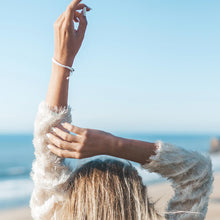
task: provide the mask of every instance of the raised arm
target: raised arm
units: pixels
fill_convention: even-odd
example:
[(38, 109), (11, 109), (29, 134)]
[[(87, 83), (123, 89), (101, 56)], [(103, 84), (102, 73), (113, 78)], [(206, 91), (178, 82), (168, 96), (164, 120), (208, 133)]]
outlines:
[[(81, 14), (77, 11), (85, 7), (90, 10), (87, 6), (83, 4), (79, 4), (80, 0), (75, 0), (68, 6), (66, 10), (57, 20), (54, 24), (54, 42), (55, 40), (54, 59), (63, 65), (71, 67), (73, 64), (75, 57), (79, 50), (83, 40), (87, 24), (87, 20), (82, 9)], [(46, 103), (51, 107), (66, 107), (68, 99), (68, 91), (69, 81), (68, 79), (70, 71), (69, 70), (54, 63), (52, 65), (52, 72), (46, 99)], [(75, 30), (73, 20), (78, 21), (79, 19), (79, 26), (77, 30)]]
[[(34, 191), (33, 191), (30, 203), (31, 211), (33, 219), (54, 219), (53, 217), (56, 212), (56, 207), (62, 206), (63, 200), (64, 202), (69, 179), (71, 172), (68, 167), (64, 163), (64, 159), (59, 157), (51, 152), (47, 147), (50, 142), (46, 134), (51, 131), (53, 126), (57, 126), (63, 122), (71, 122), (71, 110), (69, 106), (67, 106), (68, 94), (68, 86), (69, 82), (68, 78), (70, 70), (53, 63), (51, 76), (46, 99), (47, 100), (40, 103), (34, 126), (34, 137), (33, 142), (35, 149), (35, 155), (36, 159), (33, 163), (32, 171), (31, 175), (34, 182)], [(54, 59), (63, 65), (68, 66), (72, 66), (75, 57), (82, 43), (87, 23), (86, 18), (83, 14), (83, 11), (79, 12), (75, 10), (80, 10), (86, 7), (88, 11), (90, 9), (83, 4), (79, 4), (80, 0), (75, 0), (69, 5), (64, 13), (57, 20), (54, 25), (55, 42)], [(75, 30), (73, 21), (79, 21), (78, 30)]]

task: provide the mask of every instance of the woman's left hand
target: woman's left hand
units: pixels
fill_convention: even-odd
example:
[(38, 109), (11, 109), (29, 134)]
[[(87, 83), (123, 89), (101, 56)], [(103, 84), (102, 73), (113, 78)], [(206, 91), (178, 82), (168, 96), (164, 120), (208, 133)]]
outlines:
[[(68, 123), (64, 123), (60, 128), (57, 127), (53, 128), (54, 133), (48, 133), (47, 135), (49, 139), (50, 143), (48, 147), (53, 153), (60, 157), (65, 158), (71, 158), (80, 159), (94, 156), (103, 154), (107, 155), (111, 155), (111, 144), (114, 140), (114, 136), (109, 133), (103, 131), (92, 129), (86, 129), (74, 126)], [(73, 133), (75, 134), (70, 134), (69, 132)]]
[[(85, 14), (85, 12), (91, 10), (88, 6), (84, 4), (80, 4), (81, 0), (73, 0), (68, 6), (66, 10), (60, 16), (56, 21), (54, 24), (54, 40), (55, 44), (54, 53), (54, 59), (63, 64), (63, 65), (72, 66), (73, 62), (73, 61), (81, 46), (85, 33), (87, 25), (87, 20)], [(78, 22), (79, 22), (78, 29), (75, 29), (75, 26), (73, 21)]]

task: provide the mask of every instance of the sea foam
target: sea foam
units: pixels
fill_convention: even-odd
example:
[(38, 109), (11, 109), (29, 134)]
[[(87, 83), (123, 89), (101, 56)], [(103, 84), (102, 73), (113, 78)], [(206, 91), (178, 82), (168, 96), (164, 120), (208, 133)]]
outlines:
[(33, 189), (33, 182), (29, 179), (16, 179), (14, 180), (8, 180), (0, 181), (0, 202), (7, 200), (15, 199), (23, 197), (29, 197)]

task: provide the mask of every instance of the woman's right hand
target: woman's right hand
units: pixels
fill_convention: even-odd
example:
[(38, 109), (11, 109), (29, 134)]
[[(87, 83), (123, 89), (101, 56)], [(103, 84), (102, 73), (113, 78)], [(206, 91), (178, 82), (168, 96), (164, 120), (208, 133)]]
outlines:
[[(87, 20), (85, 15), (83, 12), (83, 8), (86, 8), (86, 12), (90, 10), (90, 8), (84, 4), (80, 4), (81, 0), (73, 0), (68, 6), (65, 12), (63, 12), (54, 24), (54, 38), (55, 44), (54, 55), (54, 59), (64, 65), (71, 66), (72, 66), (74, 59), (80, 48), (83, 40), (87, 25)], [(79, 23), (78, 29), (75, 29), (74, 21)]]
[[(104, 155), (112, 155), (112, 148), (116, 146), (115, 142), (116, 140), (114, 136), (109, 133), (99, 130), (82, 128), (72, 125), (68, 123), (64, 123), (59, 129), (59, 127), (53, 128), (53, 133), (49, 133), (47, 134), (50, 143), (48, 147), (53, 153), (60, 157), (67, 158), (71, 158), (80, 159), (94, 156), (103, 154)], [(70, 133), (70, 132), (75, 133), (75, 135)]]

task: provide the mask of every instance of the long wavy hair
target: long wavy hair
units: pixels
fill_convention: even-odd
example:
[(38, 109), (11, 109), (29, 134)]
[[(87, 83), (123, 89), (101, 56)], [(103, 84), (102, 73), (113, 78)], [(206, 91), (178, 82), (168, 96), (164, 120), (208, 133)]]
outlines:
[(136, 169), (128, 161), (127, 163), (113, 159), (108, 159), (103, 161), (98, 159), (86, 163), (77, 169), (73, 174), (69, 183), (69, 188), (70, 192), (69, 197), (56, 214), (59, 220), (111, 220), (145, 220), (160, 219), (160, 215), (156, 211), (154, 207), (154, 203), (150, 202), (147, 191), (147, 187), (143, 184), (142, 179), (138, 174)]

